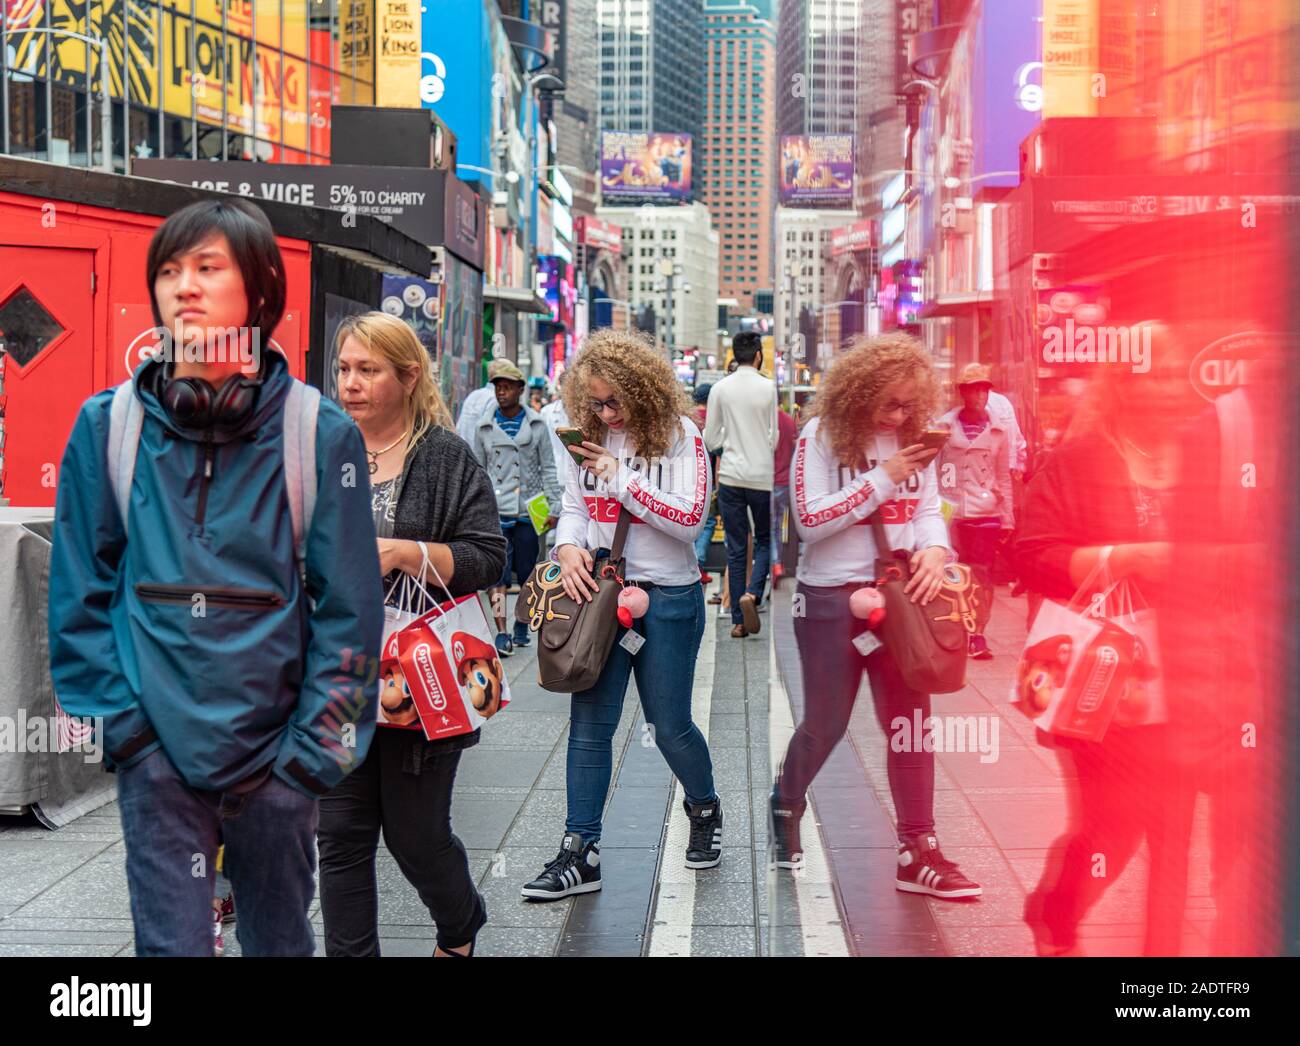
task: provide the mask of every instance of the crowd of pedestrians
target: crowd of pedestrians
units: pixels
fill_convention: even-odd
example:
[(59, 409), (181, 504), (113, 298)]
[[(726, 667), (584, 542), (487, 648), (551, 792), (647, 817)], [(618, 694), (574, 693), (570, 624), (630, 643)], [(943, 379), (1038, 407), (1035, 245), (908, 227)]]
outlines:
[[(910, 601), (930, 606), (959, 560), (991, 591), (998, 554), (1014, 558), (1033, 604), (1105, 596), (1120, 578), (1158, 607), (1170, 599), (1179, 478), (1188, 468), (1176, 421), (1186, 413), (1185, 347), (1169, 329), (1155, 327), (1164, 369), (1098, 381), (1072, 435), (1025, 487), (1028, 445), (989, 368), (974, 362), (957, 373), (951, 405), (924, 347), (901, 332), (859, 339), (839, 353), (798, 421), (764, 371), (763, 340), (751, 331), (733, 337), (731, 374), (688, 395), (672, 367), (641, 334), (606, 330), (589, 335), (553, 390), (498, 358), (452, 422), (420, 342), (402, 321), (374, 311), (344, 321), (334, 339), (338, 385), (325, 396), (292, 377), (283, 355), (268, 351), (251, 374), (232, 361), (155, 358), (84, 404), (62, 461), (50, 578), (50, 666), (62, 706), (73, 715), (102, 717), (104, 750), (117, 775), (137, 954), (210, 954), (234, 908), (245, 955), (309, 955), (316, 855), (328, 955), (379, 955), (376, 855), (381, 836), (437, 926), (436, 956), (469, 957), (489, 915), (450, 817), (457, 770), (480, 731), (430, 741), (414, 718), (377, 714), (379, 653), (385, 618), (413, 586), (429, 600), (486, 594), (499, 658), (533, 642), (527, 624), (508, 625), (510, 595), (547, 561), (571, 601), (589, 601), (614, 547), (643, 611), (626, 623), (593, 684), (570, 695), (564, 822), (559, 851), (520, 892), (542, 902), (601, 889), (602, 814), (613, 774), (612, 741), (632, 678), (656, 746), (684, 790), (685, 867), (703, 872), (723, 862), (724, 820), (708, 744), (691, 716), (696, 664), (707, 621), (708, 550), (719, 520), (725, 537), (725, 598), (734, 639), (752, 637), (797, 545), (795, 632), (805, 705), (769, 797), (775, 866), (799, 868), (807, 792), (848, 725), (864, 674), (878, 726), (930, 719), (932, 695), (908, 681), (891, 646), (864, 640), (857, 594), (880, 583), (881, 562), (906, 560)], [(1089, 870), (1099, 850), (1121, 869), (1145, 839), (1150, 851), (1148, 951), (1174, 952), (1185, 899), (1191, 806), (1202, 791), (1230, 807), (1227, 784), (1207, 768), (1233, 717), (1193, 738), (1175, 717), (1118, 720), (1103, 742), (1042, 737), (1068, 766), (1078, 813), (1024, 910), (1042, 954), (1072, 953), (1080, 920), (1105, 886)], [(285, 269), (266, 217), (244, 201), (200, 201), (171, 216), (154, 233), (145, 272), (156, 323), (204, 338), (209, 328), (237, 328), (267, 344), (285, 306)], [(897, 818), (897, 890), (960, 901), (984, 892), (939, 848), (932, 746), (888, 744), (888, 784)], [(990, 659), (985, 612), (967, 640), (971, 658)], [(1225, 822), (1215, 861), (1231, 880), (1231, 834)]]

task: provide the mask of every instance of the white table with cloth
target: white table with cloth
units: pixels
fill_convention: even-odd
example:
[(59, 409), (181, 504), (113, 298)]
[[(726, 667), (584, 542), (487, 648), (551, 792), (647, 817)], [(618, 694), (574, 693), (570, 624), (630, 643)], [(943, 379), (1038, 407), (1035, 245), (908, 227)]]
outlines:
[[(116, 798), (116, 779), (86, 750), (59, 750), (58, 709), (50, 673), (47, 627), (49, 576), (53, 509), (0, 507), (0, 591), (6, 595), (0, 601), (0, 813), (15, 814), (29, 808), (45, 826), (56, 829)], [(64, 746), (77, 740), (64, 720)]]

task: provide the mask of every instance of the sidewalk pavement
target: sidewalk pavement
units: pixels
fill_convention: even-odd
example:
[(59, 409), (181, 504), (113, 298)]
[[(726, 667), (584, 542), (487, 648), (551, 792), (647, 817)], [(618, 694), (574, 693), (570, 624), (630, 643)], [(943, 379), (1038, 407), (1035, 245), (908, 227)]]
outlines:
[[(971, 663), (965, 690), (933, 698), (933, 715), (973, 716), (985, 722), (989, 751), (937, 754), (936, 830), (945, 852), (985, 887), (982, 899), (961, 904), (896, 892), (893, 812), (885, 770), (886, 741), (875, 721), (865, 680), (847, 734), (815, 781), (803, 831), (808, 858), (800, 874), (768, 869), (766, 803), (774, 772), (803, 705), (788, 583), (782, 585), (757, 637), (731, 640), (729, 618), (710, 614), (696, 675), (693, 716), (709, 741), (725, 817), (723, 864), (718, 869), (691, 873), (682, 866), (686, 824), (679, 790), (647, 732), (632, 683), (615, 738), (615, 768), (602, 841), (603, 890), (544, 905), (520, 899), (519, 890), (559, 849), (565, 814), (566, 699), (536, 685), (535, 644), (506, 660), (514, 700), (462, 759), (454, 796), (453, 823), (469, 853), (471, 869), (488, 902), (489, 922), (478, 938), (478, 955), (1032, 955), (1034, 946), (1021, 909), (1067, 820), (1067, 782), (1052, 752), (1035, 743), (1032, 726), (1006, 700), (1025, 633), (1025, 601), (999, 592), (988, 636), (995, 660)], [(0, 818), (0, 955), (131, 955), (133, 945), (119, 816), (114, 802), (53, 833), (31, 820)], [(1091, 956), (1141, 953), (1146, 859), (1144, 849), (1095, 907), (1080, 930), (1081, 946)], [(419, 898), (382, 844), (377, 859), (381, 946), (384, 955), (430, 955), (435, 929)], [(1205, 808), (1197, 808), (1184, 954), (1205, 954), (1214, 911), (1209, 892)], [(318, 954), (324, 954), (319, 902), (311, 909)], [(226, 928), (227, 955), (240, 953), (233, 927)]]
[[(754, 955), (766, 948), (765, 797), (769, 784), (767, 706), (769, 651), (766, 634), (741, 641), (728, 638), (729, 620), (709, 616), (696, 679), (695, 718), (709, 739), (725, 820), (725, 857), (719, 869), (696, 873), (683, 869), (686, 821), (679, 792), (647, 731), (632, 683), (615, 738), (615, 775), (607, 812), (602, 849), (603, 891), (552, 903), (524, 902), (518, 889), (558, 852), (564, 827), (568, 698), (541, 690), (536, 683), (535, 643), (506, 659), (512, 693), (511, 705), (483, 729), (483, 742), (463, 755), (454, 794), (453, 825), (468, 851), (472, 872), (487, 900), (490, 920), (478, 938), (477, 955)], [(114, 802), (53, 833), (30, 819), (0, 818), (0, 955), (131, 955), (133, 941), (118, 808)], [(423, 905), (382, 844), (377, 857), (381, 946), (383, 955), (430, 955), (436, 930)], [(325, 951), (318, 898), (311, 911), (319, 956)], [(240, 954), (234, 927), (226, 927), (227, 955)]]
[[(1032, 934), (1021, 918), (1025, 896), (1035, 886), (1067, 820), (1067, 779), (1051, 750), (1035, 742), (1033, 725), (1010, 705), (1009, 695), (1026, 633), (1027, 600), (1010, 598), (1007, 587), (999, 589), (987, 635), (994, 660), (969, 662), (968, 685), (959, 693), (933, 696), (932, 714), (985, 718), (987, 740), (997, 739), (996, 760), (972, 751), (936, 753), (935, 829), (944, 853), (984, 887), (983, 897), (974, 902), (951, 902), (897, 892), (892, 883), (895, 861), (894, 811), (886, 774), (887, 742), (875, 719), (865, 677), (847, 733), (812, 786), (812, 805), (829, 858), (830, 872), (855, 953), (867, 955), (1034, 955)], [(1080, 927), (1080, 946), (1086, 955), (1141, 955), (1143, 937), (1147, 856), (1145, 845)], [(1207, 954), (1215, 907), (1209, 893), (1207, 809), (1199, 803), (1191, 846), (1189, 894), (1183, 949), (1186, 955)], [(798, 652), (792, 629), (792, 582), (782, 587), (774, 607), (778, 668), (796, 711), (803, 707)]]

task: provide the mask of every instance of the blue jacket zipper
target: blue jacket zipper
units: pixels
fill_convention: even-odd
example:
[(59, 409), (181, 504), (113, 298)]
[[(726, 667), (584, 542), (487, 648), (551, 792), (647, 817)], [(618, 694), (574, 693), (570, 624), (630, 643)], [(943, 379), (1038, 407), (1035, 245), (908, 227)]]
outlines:
[(214, 448), (210, 435), (204, 439), (203, 465), (200, 477), (200, 482), (196, 521), (197, 525), (201, 530), (205, 522), (208, 490), (213, 472)]

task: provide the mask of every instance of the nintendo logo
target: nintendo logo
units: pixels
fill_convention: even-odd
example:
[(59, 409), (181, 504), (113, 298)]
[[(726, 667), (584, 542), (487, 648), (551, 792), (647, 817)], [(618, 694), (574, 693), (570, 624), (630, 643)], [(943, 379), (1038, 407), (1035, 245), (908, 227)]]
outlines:
[(446, 709), (446, 699), (437, 681), (433, 662), (431, 646), (427, 643), (420, 643), (412, 650), (413, 660), (425, 684), (433, 709), (440, 712)]

